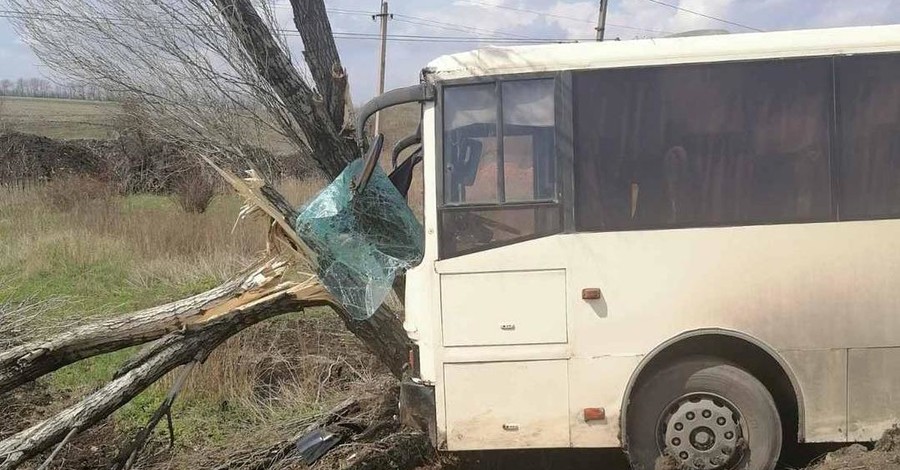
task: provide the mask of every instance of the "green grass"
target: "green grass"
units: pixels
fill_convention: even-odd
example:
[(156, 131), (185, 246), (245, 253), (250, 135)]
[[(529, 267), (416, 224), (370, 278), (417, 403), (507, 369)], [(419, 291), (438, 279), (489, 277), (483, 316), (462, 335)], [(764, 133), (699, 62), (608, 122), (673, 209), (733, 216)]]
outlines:
[(121, 108), (118, 103), (110, 102), (42, 98), (0, 97), (0, 126), (12, 130), (60, 139), (80, 139), (84, 138), (105, 139), (116, 136), (115, 123), (120, 118)]

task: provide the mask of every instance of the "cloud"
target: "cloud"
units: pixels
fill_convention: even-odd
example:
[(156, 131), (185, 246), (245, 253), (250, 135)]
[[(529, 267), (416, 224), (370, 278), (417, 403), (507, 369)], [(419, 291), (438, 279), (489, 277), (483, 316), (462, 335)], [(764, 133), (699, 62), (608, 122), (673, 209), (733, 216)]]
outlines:
[(681, 0), (678, 5), (685, 10), (673, 10), (675, 14), (667, 21), (667, 28), (676, 32), (681, 32), (701, 29), (722, 28), (722, 23), (687, 11), (701, 12), (708, 16), (727, 19), (732, 16), (733, 8), (735, 4), (735, 0)]

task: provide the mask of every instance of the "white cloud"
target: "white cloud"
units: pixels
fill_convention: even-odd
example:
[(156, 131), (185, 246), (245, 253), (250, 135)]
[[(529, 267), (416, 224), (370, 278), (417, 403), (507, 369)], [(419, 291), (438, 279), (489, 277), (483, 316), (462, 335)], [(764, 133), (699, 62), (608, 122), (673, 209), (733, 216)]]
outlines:
[[(556, 25), (566, 33), (566, 38), (574, 39), (579, 38), (590, 38), (595, 36), (596, 21), (599, 14), (598, 2), (588, 1), (571, 2), (559, 1), (545, 12), (555, 16), (549, 16), (545, 17), (548, 22)], [(583, 20), (581, 21), (576, 21), (566, 18), (575, 18)]]
[[(726, 28), (723, 24), (714, 20), (692, 13), (683, 10), (673, 11), (676, 14), (670, 18), (666, 28), (675, 32), (681, 32), (701, 29)], [(681, 0), (678, 4), (679, 7), (696, 12), (700, 12), (708, 16), (727, 19), (732, 16), (732, 9), (736, 2), (733, 0)]]

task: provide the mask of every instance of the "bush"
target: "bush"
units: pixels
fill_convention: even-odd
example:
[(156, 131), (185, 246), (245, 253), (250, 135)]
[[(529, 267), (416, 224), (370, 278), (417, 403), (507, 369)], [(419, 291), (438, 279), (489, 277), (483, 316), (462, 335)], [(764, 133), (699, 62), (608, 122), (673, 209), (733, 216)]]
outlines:
[(80, 205), (93, 201), (101, 200), (106, 201), (116, 194), (114, 190), (108, 183), (89, 176), (75, 174), (57, 178), (49, 181), (42, 187), (41, 194), (42, 199), (48, 204), (59, 211), (69, 211)]
[(175, 179), (172, 189), (176, 200), (178, 204), (185, 212), (194, 213), (202, 213), (206, 211), (216, 191), (216, 183), (209, 170), (198, 165), (192, 167), (187, 170), (180, 173)]

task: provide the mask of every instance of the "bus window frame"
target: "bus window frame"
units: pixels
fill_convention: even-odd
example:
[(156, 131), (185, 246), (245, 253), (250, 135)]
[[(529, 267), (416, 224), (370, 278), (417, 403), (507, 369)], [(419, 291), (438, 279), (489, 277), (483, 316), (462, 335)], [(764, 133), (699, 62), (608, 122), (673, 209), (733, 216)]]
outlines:
[[(553, 71), (547, 72), (491, 75), (435, 82), (435, 137), (435, 187), (432, 193), (436, 201), (436, 225), (438, 229), (438, 260), (447, 259), (549, 236), (548, 234), (535, 234), (472, 249), (459, 251), (452, 254), (444, 253), (442, 238), (442, 216), (445, 211), (459, 211), (485, 209), (556, 207), (559, 211), (559, 227), (553, 234), (574, 232), (574, 180), (573, 176), (574, 150), (573, 140), (572, 71)], [(444, 153), (444, 89), (452, 87), (494, 83), (499, 90), (503, 82), (512, 81), (550, 79), (554, 81), (554, 142), (556, 166), (556, 197), (550, 200), (479, 203), (447, 203), (445, 188)], [(502, 95), (497, 95), (497, 126), (502, 128)], [(498, 156), (502, 154), (502, 132), (498, 131)], [(503, 177), (501, 169), (498, 174)]]

